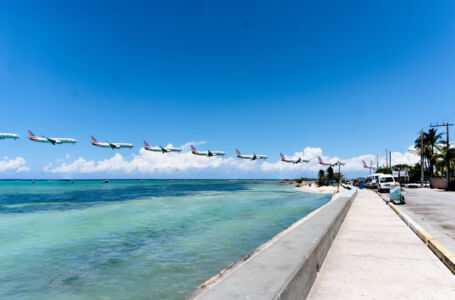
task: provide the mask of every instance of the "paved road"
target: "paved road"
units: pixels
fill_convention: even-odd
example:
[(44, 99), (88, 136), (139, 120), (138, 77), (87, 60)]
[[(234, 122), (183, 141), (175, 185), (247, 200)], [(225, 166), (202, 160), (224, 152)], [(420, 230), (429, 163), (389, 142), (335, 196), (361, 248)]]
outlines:
[[(399, 207), (402, 212), (406, 213), (446, 247), (454, 253), (455, 253), (455, 193), (428, 189), (424, 188), (425, 189), (405, 189), (404, 196), (405, 194), (406, 205), (400, 205)], [(388, 197), (388, 194), (383, 194), (383, 196)]]
[(384, 202), (375, 192), (368, 190), (360, 190), (349, 211), (323, 264), (307, 299), (455, 299), (455, 278), (449, 270), (396, 214)]

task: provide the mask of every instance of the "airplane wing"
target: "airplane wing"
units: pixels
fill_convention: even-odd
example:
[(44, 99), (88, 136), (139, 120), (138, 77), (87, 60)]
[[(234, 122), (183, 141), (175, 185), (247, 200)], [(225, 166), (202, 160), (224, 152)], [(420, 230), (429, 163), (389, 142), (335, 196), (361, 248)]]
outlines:
[(42, 137), (48, 140), (48, 141), (54, 145), (58, 143), (59, 143), (61, 142), (57, 139), (53, 138), (48, 138), (44, 136)]
[(159, 146), (160, 148), (162, 153), (164, 153), (168, 152), (168, 150), (160, 145)]

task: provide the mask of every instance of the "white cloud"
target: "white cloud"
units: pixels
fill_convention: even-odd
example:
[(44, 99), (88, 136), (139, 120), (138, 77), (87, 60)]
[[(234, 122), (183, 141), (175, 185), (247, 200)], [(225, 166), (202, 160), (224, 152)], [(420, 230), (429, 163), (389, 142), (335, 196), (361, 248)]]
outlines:
[[(347, 164), (341, 168), (343, 173), (357, 173), (365, 171), (362, 164), (363, 159), (369, 164), (376, 161), (376, 156), (372, 154), (362, 155), (346, 159), (324, 156), (321, 148), (313, 147), (307, 147), (301, 152), (297, 152), (287, 158), (294, 159), (301, 157), (310, 161), (309, 163), (297, 164), (282, 163), (278, 158), (274, 161), (255, 161), (241, 160), (234, 157), (214, 157), (210, 158), (194, 155), (190, 152), (161, 154), (161, 153), (147, 151), (142, 148), (130, 158), (126, 158), (119, 153), (115, 153), (112, 157), (98, 161), (90, 160), (80, 157), (72, 162), (64, 162), (54, 167), (51, 163), (42, 169), (46, 172), (58, 174), (143, 174), (167, 177), (179, 176), (184, 177), (190, 177), (195, 174), (215, 174), (219, 177), (258, 177), (278, 178), (298, 176), (305, 174), (314, 175), (322, 166), (318, 164), (317, 156), (321, 156), (324, 161), (333, 162), (340, 160)], [(411, 152), (402, 153), (392, 152), (392, 164), (415, 164), (419, 159), (418, 154)], [(186, 151), (190, 144), (201, 144), (205, 142), (190, 142), (181, 147)]]
[(88, 160), (81, 157), (71, 163), (63, 163), (56, 167), (49, 165), (43, 168), (45, 172), (56, 173), (94, 173), (109, 172), (107, 173), (124, 172), (129, 174), (136, 172), (145, 174), (150, 173), (169, 174), (178, 171), (190, 171), (206, 169), (216, 169), (227, 168), (246, 171), (253, 170), (255, 164), (247, 161), (240, 161), (231, 157), (227, 158), (215, 157), (210, 158), (194, 155), (190, 152), (164, 154), (160, 153), (147, 151), (142, 148), (129, 160), (118, 153), (107, 159), (98, 161)]
[(26, 162), (24, 158), (20, 157), (16, 157), (15, 159), (9, 159), (6, 155), (0, 162), (0, 172), (7, 172), (11, 171), (19, 173), (20, 172), (27, 172), (31, 169), (30, 168), (26, 166)]

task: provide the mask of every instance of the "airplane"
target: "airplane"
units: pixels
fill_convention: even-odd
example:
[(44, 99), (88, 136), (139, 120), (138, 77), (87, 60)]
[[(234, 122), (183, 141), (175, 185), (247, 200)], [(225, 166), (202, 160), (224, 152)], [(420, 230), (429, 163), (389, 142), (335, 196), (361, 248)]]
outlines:
[(12, 133), (0, 133), (0, 139), (17, 139), (20, 137), (16, 134)]
[(245, 159), (253, 160), (262, 159), (267, 159), (267, 156), (265, 155), (255, 155), (257, 154), (249, 155), (244, 155), (240, 153), (238, 149), (235, 149), (236, 153), (238, 158)]
[(344, 163), (343, 163), (340, 161), (338, 161), (334, 163), (327, 163), (323, 161), (322, 160), (319, 155), (318, 158), (319, 164), (323, 165), (327, 165), (332, 167), (333, 166), (342, 166), (346, 164)]
[(96, 140), (92, 135), (91, 137), (92, 145), (100, 147), (110, 148), (114, 150), (114, 149), (127, 148), (133, 148), (134, 146), (133, 144), (127, 143), (112, 143), (108, 141), (104, 142), (106, 143), (101, 143)]
[(282, 153), (280, 153), (281, 161), (288, 163), (299, 164), (297, 163), (309, 162), (309, 160), (304, 160), (301, 158), (300, 157), (296, 160), (290, 160), (285, 157)]
[(327, 163), (323, 162), (321, 158), (320, 157), (319, 155), (318, 158), (319, 164), (324, 165), (332, 166), (332, 164), (331, 163)]
[(377, 169), (371, 166), (372, 165), (369, 166), (366, 164), (364, 160), (362, 160), (363, 166), (365, 168), (369, 169), (370, 170), (370, 174), (372, 170), (376, 170)]
[(212, 157), (215, 156), (224, 156), (225, 154), (224, 152), (220, 151), (211, 151), (209, 150), (201, 152), (196, 150), (193, 146), (194, 145), (190, 145), (192, 154), (202, 156)]
[(179, 148), (161, 147), (163, 146), (156, 147), (153, 147), (149, 146), (147, 142), (145, 140), (144, 142), (144, 149), (149, 151), (158, 152), (166, 153), (173, 152), (181, 152), (181, 149)]
[(27, 130), (29, 135), (29, 139), (32, 141), (44, 143), (52, 143), (52, 145), (67, 143), (69, 143), (74, 144), (78, 142), (76, 139), (72, 138), (49, 138), (44, 136), (40, 137), (35, 136), (30, 130)]

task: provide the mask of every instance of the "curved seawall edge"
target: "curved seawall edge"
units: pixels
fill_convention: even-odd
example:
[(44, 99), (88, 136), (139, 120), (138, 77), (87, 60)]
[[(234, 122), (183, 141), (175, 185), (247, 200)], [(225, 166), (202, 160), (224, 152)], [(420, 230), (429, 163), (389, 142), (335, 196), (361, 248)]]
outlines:
[(357, 192), (356, 188), (340, 193), (325, 205), (312, 212), (283, 231), (267, 242), (261, 245), (242, 258), (235, 262), (201, 285), (186, 298), (190, 299), (235, 299), (240, 298), (261, 299), (301, 299), (306, 297), (309, 292), (318, 272)]

